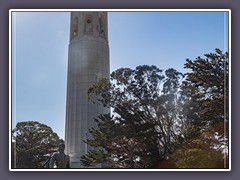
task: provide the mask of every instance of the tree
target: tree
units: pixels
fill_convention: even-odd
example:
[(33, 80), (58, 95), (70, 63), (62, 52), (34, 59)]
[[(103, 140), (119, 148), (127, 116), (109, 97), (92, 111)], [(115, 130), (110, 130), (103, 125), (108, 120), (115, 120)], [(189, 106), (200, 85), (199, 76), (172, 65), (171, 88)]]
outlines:
[(98, 119), (97, 118), (98, 126), (95, 130), (94, 128), (90, 130), (91, 136), (92, 134), (92, 139), (89, 139), (85, 142), (94, 147), (98, 147), (98, 149), (89, 151), (88, 154), (81, 157), (81, 161), (83, 165), (88, 167), (100, 163), (104, 165), (108, 164), (108, 167), (127, 168), (136, 168), (147, 167), (158, 160), (159, 160), (159, 152), (157, 142), (155, 138), (153, 129), (149, 127), (147, 123), (144, 124), (144, 126), (135, 124), (132, 124), (128, 122), (119, 122), (108, 114), (104, 115), (100, 115)]
[(18, 122), (16, 126), (12, 131), (12, 168), (43, 168), (44, 163), (51, 154), (55, 151), (56, 151), (56, 148), (60, 142), (63, 142), (56, 133), (54, 133), (52, 129), (48, 126), (35, 121), (28, 121), (24, 122)]
[(186, 79), (183, 82), (181, 86), (181, 95), (179, 99), (180, 108), (179, 109), (180, 118), (182, 121), (182, 129), (179, 137), (182, 137), (179, 145), (168, 158), (156, 164), (155, 167), (160, 168), (228, 168), (228, 95), (229, 89), (228, 80), (229, 76), (228, 67), (228, 53), (223, 53), (217, 48), (215, 53), (205, 54), (206, 58), (197, 57), (194, 61), (188, 59), (184, 66), (192, 71), (185, 74)]
[(100, 103), (113, 109), (113, 116), (107, 115), (99, 116), (97, 120), (99, 128), (90, 130), (92, 137), (85, 142), (90, 145), (101, 149), (94, 150), (82, 157), (82, 164), (88, 166), (92, 166), (94, 162), (99, 162), (104, 160), (110, 161), (112, 165), (120, 167), (136, 168), (137, 167), (149, 167), (157, 161), (166, 157), (169, 153), (173, 151), (180, 124), (178, 123), (177, 102), (180, 83), (179, 81), (183, 75), (172, 68), (165, 71), (166, 77), (162, 75), (162, 71), (155, 66), (149, 66), (145, 65), (136, 67), (136, 69), (124, 68), (119, 69), (111, 73), (110, 80), (104, 79), (89, 89), (90, 98), (95, 99), (95, 103)]
[(219, 125), (205, 129), (202, 133), (197, 136), (193, 137), (183, 144), (170, 155), (169, 158), (155, 165), (155, 168), (203, 168), (201, 169), (212, 168), (216, 169), (219, 168), (228, 168), (228, 157), (226, 154), (227, 149), (227, 145), (225, 139), (223, 135), (223, 123), (219, 124)]
[(205, 54), (206, 59), (198, 57), (193, 61), (188, 59), (184, 67), (191, 69), (191, 72), (186, 73), (186, 79), (183, 83), (182, 88), (182, 94), (181, 98), (183, 102), (182, 111), (182, 118), (185, 123), (184, 127), (186, 132), (183, 131), (184, 138), (183, 145), (176, 150), (172, 156), (174, 166), (178, 168), (227, 168), (228, 164), (228, 97), (229, 89), (228, 80), (229, 76), (228, 67), (228, 53), (223, 53), (217, 48), (215, 53)]
[(182, 98), (185, 98), (184, 101), (183, 115), (186, 120), (187, 125), (193, 129), (194, 129), (196, 133), (206, 126), (216, 125), (216, 124), (224, 122), (228, 123), (228, 96), (229, 90), (228, 79), (229, 75), (228, 68), (228, 53), (223, 53), (217, 48), (215, 53), (205, 54), (206, 58), (204, 59), (200, 57), (197, 58), (193, 61), (188, 59), (184, 67), (192, 70), (186, 74), (186, 79), (183, 83), (182, 88)]

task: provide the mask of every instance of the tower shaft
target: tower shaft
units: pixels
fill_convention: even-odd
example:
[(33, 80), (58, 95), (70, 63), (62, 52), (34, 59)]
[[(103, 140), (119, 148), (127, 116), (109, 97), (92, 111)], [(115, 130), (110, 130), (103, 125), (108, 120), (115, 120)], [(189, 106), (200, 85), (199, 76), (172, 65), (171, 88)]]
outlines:
[(66, 117), (65, 132), (66, 153), (70, 156), (71, 168), (80, 168), (80, 156), (87, 153), (91, 148), (90, 146), (86, 145), (83, 141), (90, 137), (88, 130), (93, 127), (97, 127), (94, 120), (99, 114), (109, 113), (109, 109), (98, 104), (94, 104), (88, 100), (88, 88), (104, 77), (109, 77), (109, 54), (108, 37), (107, 12), (71, 12), (70, 31), (70, 36), (68, 64), (67, 91)]

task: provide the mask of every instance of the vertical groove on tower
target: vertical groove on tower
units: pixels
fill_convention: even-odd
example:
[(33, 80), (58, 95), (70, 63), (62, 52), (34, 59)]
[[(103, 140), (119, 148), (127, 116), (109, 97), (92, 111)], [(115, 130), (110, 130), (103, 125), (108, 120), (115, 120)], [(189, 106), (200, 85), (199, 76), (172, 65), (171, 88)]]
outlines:
[(109, 55), (107, 21), (107, 12), (71, 12), (70, 37), (68, 62), (67, 95), (65, 135), (66, 153), (70, 155), (71, 167), (76, 168), (80, 168), (80, 156), (86, 153), (91, 148), (83, 142), (89, 135), (88, 130), (92, 127), (97, 127), (94, 118), (101, 114), (110, 112), (109, 109), (103, 107), (97, 104), (94, 104), (88, 100), (88, 96), (87, 92), (89, 87), (104, 77), (109, 77)]

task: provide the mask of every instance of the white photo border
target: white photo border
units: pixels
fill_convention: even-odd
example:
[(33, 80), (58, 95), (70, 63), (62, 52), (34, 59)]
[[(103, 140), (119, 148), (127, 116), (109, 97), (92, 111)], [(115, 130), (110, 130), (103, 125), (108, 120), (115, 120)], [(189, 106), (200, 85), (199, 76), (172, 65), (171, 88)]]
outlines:
[[(9, 171), (62, 171), (117, 171), (173, 171), (231, 171), (231, 10), (229, 9), (10, 9), (9, 12)], [(224, 37), (224, 40), (228, 39), (228, 47), (223, 50), (228, 50), (229, 56), (229, 113), (229, 143), (228, 147), (229, 159), (229, 169), (84, 169), (28, 169), (18, 169), (12, 168), (12, 163), (11, 165), (12, 159), (11, 155), (12, 145), (11, 146), (12, 139), (12, 134), (11, 136), (12, 128), (12, 120), (13, 116), (12, 107), (12, 100), (13, 102), (12, 94), (16, 92), (12, 88), (12, 71), (15, 70), (12, 66), (13, 54), (12, 49), (13, 43), (12, 32), (13, 12), (71, 12), (74, 11), (95, 11), (118, 12), (224, 12), (228, 13), (228, 38)], [(226, 29), (224, 29), (224, 35), (226, 34)]]

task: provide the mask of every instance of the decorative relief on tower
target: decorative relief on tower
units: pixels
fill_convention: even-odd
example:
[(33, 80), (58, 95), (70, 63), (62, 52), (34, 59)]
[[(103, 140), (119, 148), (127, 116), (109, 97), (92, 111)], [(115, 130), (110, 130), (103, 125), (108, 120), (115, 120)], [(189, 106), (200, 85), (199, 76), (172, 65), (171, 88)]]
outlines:
[(84, 28), (84, 32), (93, 32), (93, 30), (92, 17), (93, 16), (90, 15), (86, 16), (85, 21)]

